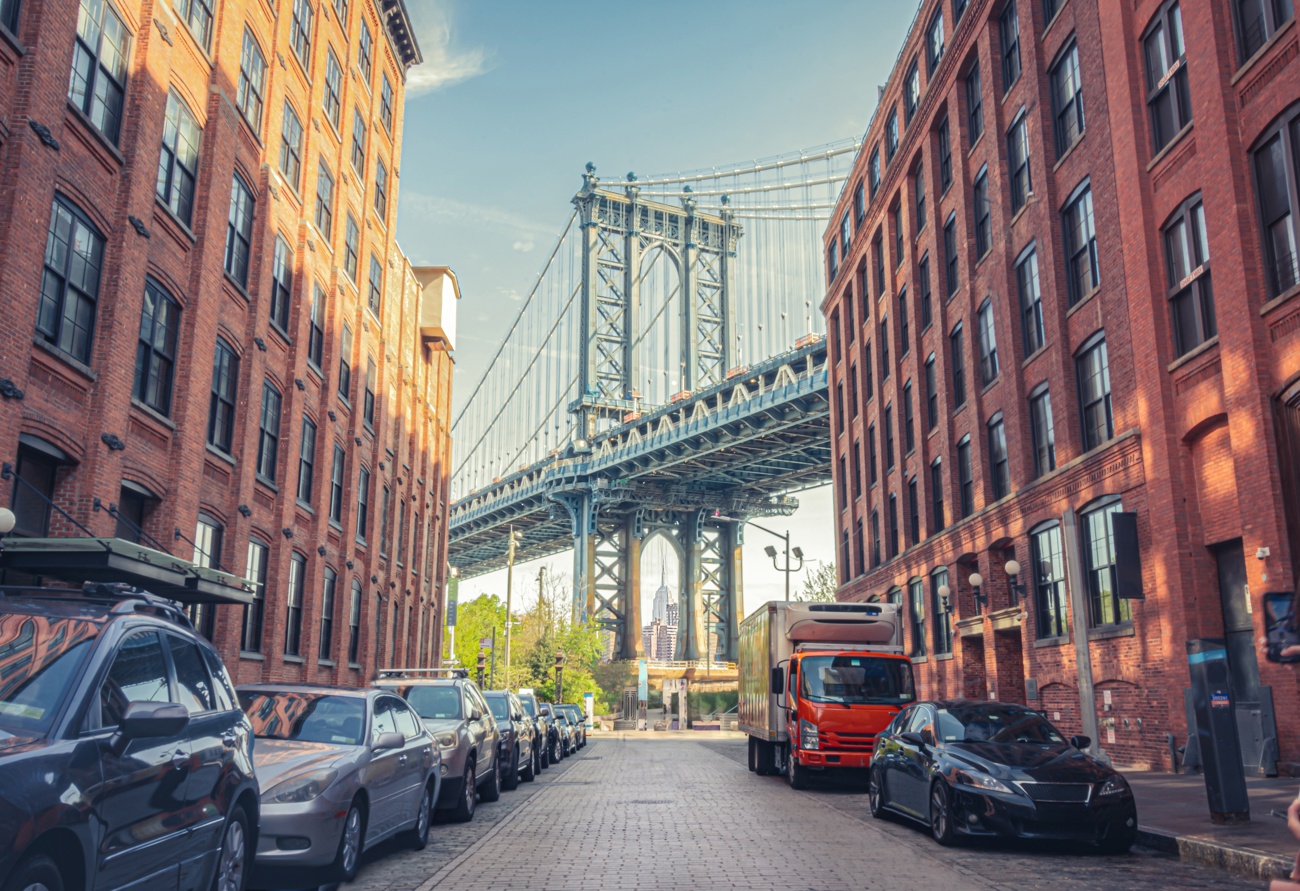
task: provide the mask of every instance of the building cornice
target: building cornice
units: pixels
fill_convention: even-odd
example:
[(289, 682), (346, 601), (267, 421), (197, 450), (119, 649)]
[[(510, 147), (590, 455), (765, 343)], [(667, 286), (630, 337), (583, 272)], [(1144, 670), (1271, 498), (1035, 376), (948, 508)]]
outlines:
[(423, 59), (404, 0), (380, 0), (379, 4), (382, 10), (386, 30), (393, 45), (406, 69), (422, 63)]

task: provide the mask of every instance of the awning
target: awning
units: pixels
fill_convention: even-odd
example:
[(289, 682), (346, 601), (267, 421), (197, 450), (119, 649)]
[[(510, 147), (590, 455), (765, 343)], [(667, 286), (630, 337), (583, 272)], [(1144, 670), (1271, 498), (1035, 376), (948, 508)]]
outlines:
[(141, 590), (184, 603), (249, 604), (253, 602), (255, 589), (252, 583), (233, 574), (203, 567), (161, 551), (116, 538), (11, 538), (0, 543), (0, 568), (80, 584), (84, 582), (125, 583)]

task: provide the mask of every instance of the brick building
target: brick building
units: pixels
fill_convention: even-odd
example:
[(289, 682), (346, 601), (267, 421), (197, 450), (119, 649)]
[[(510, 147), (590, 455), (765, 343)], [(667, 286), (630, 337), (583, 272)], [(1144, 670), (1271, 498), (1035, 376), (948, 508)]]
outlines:
[(1079, 0), (924, 0), (910, 29), (826, 235), (837, 524), (842, 599), (889, 597), (903, 603), (923, 696), (1028, 700), (1072, 732), (1082, 732), (1080, 661), (1089, 654), (1101, 745), (1119, 763), (1168, 765), (1170, 734), (1185, 743), (1186, 640), (1227, 636), (1237, 702), (1264, 704), (1246, 758), (1300, 762), (1300, 701), (1294, 671), (1256, 658), (1264, 591), (1295, 591), (1297, 528), (1295, 516), (1300, 364), (1300, 291), (1296, 252), (1300, 167), (1300, 65), (1291, 3), (1083, 2)]
[(255, 605), (194, 607), (195, 623), (217, 643), (237, 679), (363, 684), (379, 665), (428, 663), (440, 650), (450, 444), (448, 431), (456, 282), (447, 268), (412, 268), (394, 241), (406, 71), (421, 59), (402, 0), (0, 0), (0, 287), (5, 309), (0, 327), (0, 456), (7, 465), (1, 501), (15, 509), (19, 536), (117, 536), (248, 577), (256, 583)]

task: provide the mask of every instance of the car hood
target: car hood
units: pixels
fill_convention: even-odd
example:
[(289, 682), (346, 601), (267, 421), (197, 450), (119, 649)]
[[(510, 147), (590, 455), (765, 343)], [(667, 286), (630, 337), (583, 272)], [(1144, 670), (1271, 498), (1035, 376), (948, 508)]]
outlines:
[(15, 756), (41, 750), (49, 745), (49, 740), (44, 738), (13, 735), (0, 730), (0, 758)]
[(341, 746), (293, 741), (257, 739), (254, 748), (254, 760), (257, 776), (262, 790), (266, 791), (281, 780), (313, 770), (329, 768), (340, 768), (355, 762), (363, 748), (352, 746)]
[(433, 734), (449, 731), (459, 732), (464, 723), (463, 719), (422, 719), (427, 729)]
[(976, 742), (948, 743), (949, 754), (954, 758), (992, 775), (1039, 782), (1090, 783), (1102, 781), (1116, 772), (1070, 745), (1038, 745), (1015, 743)]

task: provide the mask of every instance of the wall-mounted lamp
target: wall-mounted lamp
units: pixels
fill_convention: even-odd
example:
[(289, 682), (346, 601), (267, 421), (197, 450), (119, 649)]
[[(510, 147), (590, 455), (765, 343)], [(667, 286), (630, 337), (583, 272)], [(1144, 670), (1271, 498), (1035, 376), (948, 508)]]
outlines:
[(1021, 565), (1014, 559), (1006, 562), (1004, 568), (1008, 578), (1008, 587), (1012, 604), (1027, 603), (1028, 598), (1026, 586), (1023, 582), (1018, 581), (1021, 571)]
[(937, 593), (943, 613), (952, 613), (951, 598), (951, 589), (947, 584), (943, 584), (938, 587)]
[(984, 580), (980, 574), (977, 572), (972, 574), (968, 577), (968, 581), (972, 588), (974, 599), (979, 610), (982, 611), (988, 604), (988, 596), (981, 590)]

